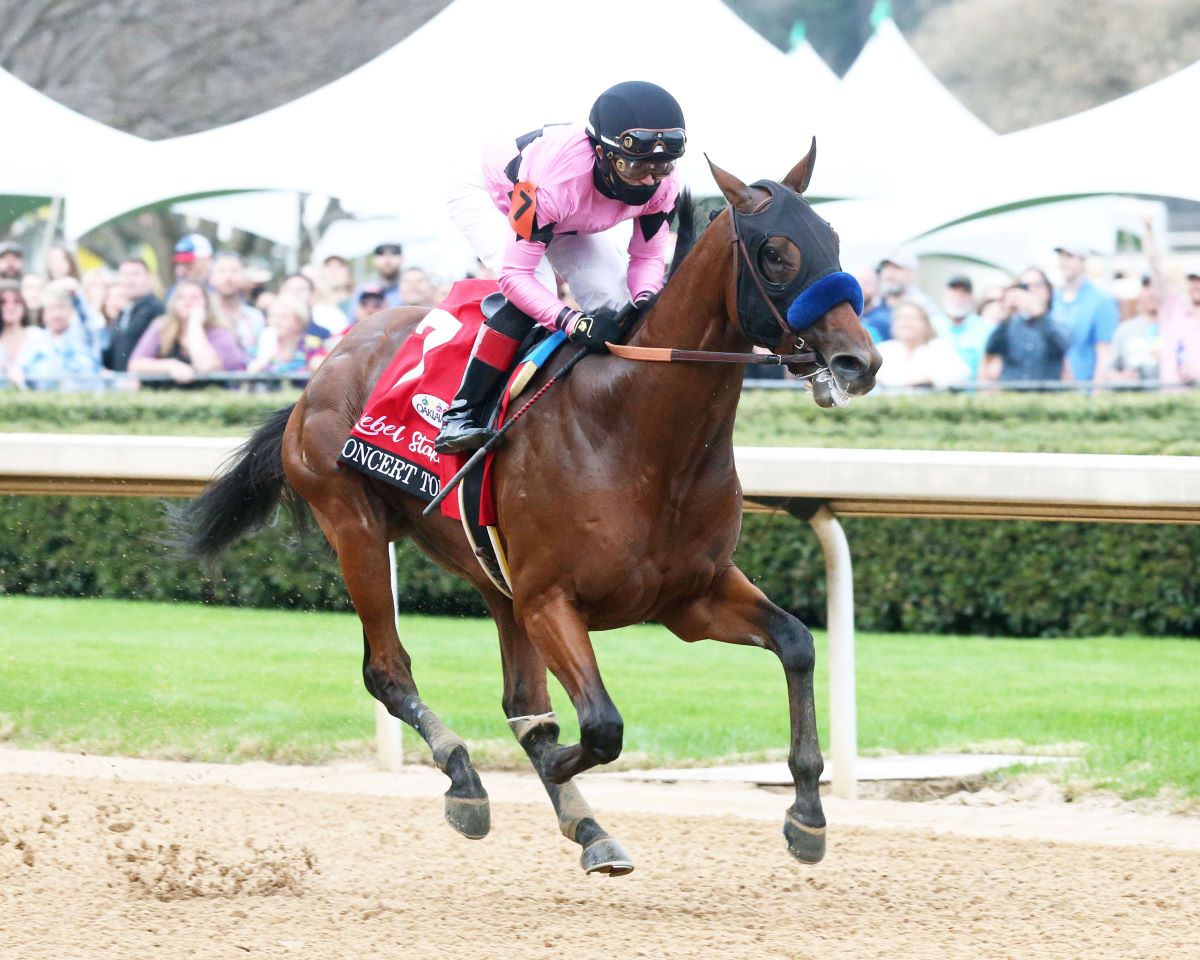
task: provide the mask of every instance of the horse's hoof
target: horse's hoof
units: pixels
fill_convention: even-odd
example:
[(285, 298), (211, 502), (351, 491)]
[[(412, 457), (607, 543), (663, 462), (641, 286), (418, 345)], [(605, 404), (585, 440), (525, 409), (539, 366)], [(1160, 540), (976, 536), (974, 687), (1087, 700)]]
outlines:
[(822, 860), (826, 851), (826, 827), (810, 827), (803, 824), (789, 813), (784, 822), (783, 833), (791, 855), (801, 862), (809, 864), (816, 864)]
[(626, 875), (633, 871), (634, 864), (618, 842), (611, 837), (605, 836), (595, 840), (583, 850), (580, 861), (583, 868), (587, 874), (598, 873), (613, 877)]
[(460, 798), (447, 795), (445, 799), (445, 817), (450, 826), (460, 834), (470, 839), (482, 839), (490, 832), (490, 804), (486, 795), (479, 798)]

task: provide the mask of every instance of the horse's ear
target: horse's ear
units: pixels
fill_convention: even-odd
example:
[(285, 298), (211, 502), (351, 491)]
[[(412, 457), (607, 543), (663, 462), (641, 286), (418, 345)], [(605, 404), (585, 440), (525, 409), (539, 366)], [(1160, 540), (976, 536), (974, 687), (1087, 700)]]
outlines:
[(815, 164), (817, 148), (815, 136), (813, 136), (809, 151), (806, 156), (783, 178), (782, 183), (801, 195), (807, 190), (811, 180)]
[(717, 184), (725, 198), (732, 207), (744, 214), (750, 214), (755, 208), (757, 201), (753, 191), (735, 176), (725, 171), (712, 162), (705, 153), (705, 158)]

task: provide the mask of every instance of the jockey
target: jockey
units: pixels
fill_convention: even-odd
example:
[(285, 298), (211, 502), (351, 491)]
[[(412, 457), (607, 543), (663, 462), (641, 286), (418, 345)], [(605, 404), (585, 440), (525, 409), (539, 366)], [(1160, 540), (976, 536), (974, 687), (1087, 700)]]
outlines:
[[(680, 187), (673, 167), (687, 144), (683, 114), (676, 100), (662, 88), (648, 82), (632, 81), (615, 85), (599, 95), (585, 124), (552, 124), (486, 149), (481, 168), (459, 176), (449, 200), (449, 213), (483, 263), (495, 272), (507, 303), (482, 326), (457, 395), (446, 412), (435, 447), (440, 452), (466, 452), (482, 446), (493, 433), (479, 421), (487, 402), (508, 372), (520, 344), (535, 322), (559, 331), (591, 351), (602, 352), (623, 334), (616, 313), (626, 302), (642, 303), (663, 287), (668, 236)], [(627, 220), (635, 220), (627, 263), (615, 243), (599, 233)], [(554, 273), (564, 276), (582, 312), (560, 301)]]

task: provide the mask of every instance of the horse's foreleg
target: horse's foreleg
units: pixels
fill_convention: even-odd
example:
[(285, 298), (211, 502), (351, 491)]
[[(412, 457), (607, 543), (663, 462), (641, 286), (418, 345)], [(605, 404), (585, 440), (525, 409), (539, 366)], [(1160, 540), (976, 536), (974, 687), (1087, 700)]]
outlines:
[(543, 749), (537, 762), (540, 775), (550, 783), (563, 784), (581, 772), (616, 759), (621, 752), (623, 736), (623, 720), (604, 687), (586, 626), (577, 609), (563, 594), (556, 593), (539, 598), (536, 604), (522, 612), (520, 623), (540, 658), (564, 687), (577, 712), (580, 728), (580, 743), (568, 746), (554, 744)]
[(546, 684), (546, 666), (524, 633), (512, 617), (511, 609), (504, 609), (498, 604), (492, 608), (499, 629), (504, 676), (504, 709), (512, 732), (529, 757), (550, 798), (562, 833), (582, 848), (580, 862), (586, 872), (618, 876), (631, 872), (634, 865), (619, 843), (598, 824), (590, 807), (573, 780), (560, 784), (549, 781), (542, 771), (547, 754), (558, 748), (559, 726), (552, 710)]
[(471, 762), (465, 742), (448, 728), (421, 699), (411, 672), (411, 660), (399, 641), (391, 590), (387, 539), (382, 530), (364, 529), (361, 523), (349, 521), (340, 525), (331, 524), (319, 511), (313, 511), (338, 555), (346, 585), (363, 627), (364, 647), (363, 676), (366, 689), (395, 716), (415, 729), (431, 748), (435, 764), (452, 782), (445, 795), (445, 815), (449, 824), (462, 835), (475, 840), (486, 836), (490, 828), (490, 810), (487, 794)]
[(811, 634), (801, 622), (772, 603), (732, 564), (719, 575), (711, 593), (695, 600), (662, 618), (662, 622), (682, 639), (690, 642), (707, 638), (723, 642), (755, 646), (771, 650), (780, 658), (786, 677), (791, 721), (789, 765), (795, 784), (796, 800), (787, 813), (783, 831), (791, 854), (806, 864), (819, 862), (825, 854), (825, 820), (819, 794), (819, 778), (823, 768), (817, 733), (813, 690), (814, 648)]

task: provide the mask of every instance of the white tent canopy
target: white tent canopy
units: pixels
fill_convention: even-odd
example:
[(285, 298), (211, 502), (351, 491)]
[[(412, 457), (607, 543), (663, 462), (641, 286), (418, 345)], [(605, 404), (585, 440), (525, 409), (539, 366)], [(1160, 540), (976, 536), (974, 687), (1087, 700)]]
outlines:
[[(245, 189), (288, 189), (336, 194), (347, 208), (364, 214), (397, 213), (442, 218), (439, 174), (453, 159), (475, 156), (487, 135), (512, 136), (550, 121), (581, 120), (600, 89), (623, 79), (642, 78), (670, 88), (685, 106), (692, 148), (681, 168), (687, 182), (713, 192), (703, 153), (747, 179), (782, 176), (805, 151), (807, 133), (782, 129), (762, 91), (776, 89), (786, 71), (785, 56), (717, 0), (691, 0), (685, 11), (673, 0), (645, 0), (637, 6), (637, 37), (656, 38), (657, 48), (630, 35), (629, 23), (586, 0), (527, 0), (519, 10), (493, 0), (457, 0), (390, 51), (327, 86), (283, 106), (235, 124), (150, 145), (136, 165), (99, 190), (74, 199), (68, 211), (69, 230), (75, 236), (117, 215), (167, 198)], [(755, 79), (739, 99), (737, 65)]]
[[(1195, 149), (1184, 117), (1200, 95), (1200, 66), (1199, 62), (1127, 96), (1070, 117), (929, 157), (926, 164), (886, 198), (845, 202), (823, 206), (823, 213), (847, 236), (892, 245), (1006, 211), (1091, 197), (1152, 196), (1200, 200), (1200, 182), (1191, 159)], [(1064, 215), (1062, 231), (1070, 236), (1090, 232), (1087, 223), (1072, 224)], [(1103, 251), (1105, 237), (1096, 235), (1091, 245)]]
[(785, 56), (785, 63), (789, 72), (786, 76), (789, 83), (794, 85), (806, 103), (823, 104), (831, 101), (837, 96), (840, 82), (837, 76), (808, 42), (804, 40), (792, 48)]
[[(685, 109), (692, 143), (680, 171), (697, 193), (715, 192), (703, 153), (744, 180), (783, 176), (817, 134), (820, 148), (812, 195), (857, 198), (825, 209), (847, 240), (890, 245), (938, 231), (939, 244), (961, 241), (976, 250), (986, 230), (944, 230), (954, 223), (1036, 203), (1115, 193), (1200, 198), (1200, 181), (1189, 162), (1194, 150), (1184, 118), (1200, 96), (1200, 63), (1119, 100), (1053, 123), (998, 138), (944, 89), (919, 59), (890, 19), (884, 20), (840, 84), (806, 42), (785, 57), (717, 0), (645, 0), (638, 8), (638, 37), (658, 38), (659, 50), (628, 36), (628, 24), (586, 0), (529, 0), (517, 11), (501, 0), (457, 0), (394, 48), (328, 86), (256, 117), (190, 136), (151, 144), (82, 116), (0, 70), (0, 96), (14, 128), (38, 130), (39, 151), (12, 154), (0, 170), (0, 195), (65, 197), (66, 231), (72, 238), (110, 219), (152, 204), (192, 200), (187, 212), (266, 232), (277, 241), (295, 233), (293, 209), (281, 190), (338, 196), (345, 208), (362, 216), (388, 216), (407, 226), (401, 240), (435, 242), (455, 235), (443, 211), (441, 177), (448, 165), (475, 157), (487, 136), (510, 136), (549, 121), (581, 119), (598, 91), (618, 80), (641, 76), (675, 92)], [(202, 199), (242, 191), (277, 191), (261, 198)]]
[(842, 80), (831, 110), (823, 116), (824, 127), (817, 133), (821, 147), (814, 192), (822, 196), (887, 198), (902, 192), (927, 160), (964, 144), (983, 145), (996, 141), (997, 135), (952, 95), (920, 59), (890, 17), (882, 20)]
[(0, 69), (0, 101), (6, 126), (11, 131), (23, 131), (31, 137), (27, 142), (37, 149), (20, 149), (16, 139), (10, 139), (0, 169), (0, 196), (60, 197), (89, 186), (99, 192), (108, 173), (108, 159), (132, 145), (146, 145), (146, 141), (117, 130), (74, 111), (26, 84), (5, 70)]

